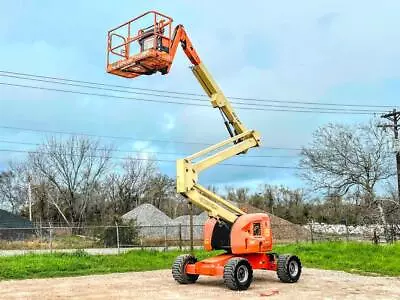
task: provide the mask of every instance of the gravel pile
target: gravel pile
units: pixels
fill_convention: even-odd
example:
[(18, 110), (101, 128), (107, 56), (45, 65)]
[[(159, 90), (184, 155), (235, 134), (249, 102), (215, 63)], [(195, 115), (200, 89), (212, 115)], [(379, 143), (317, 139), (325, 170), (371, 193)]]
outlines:
[[(146, 203), (139, 206), (127, 213), (122, 216), (122, 219), (125, 221), (136, 220), (136, 223), (139, 227), (139, 234), (142, 238), (146, 238), (155, 239), (164, 238), (165, 234), (165, 226), (170, 225), (172, 220), (164, 213), (158, 209), (154, 206)], [(171, 232), (169, 235), (174, 233)]]
[(136, 220), (137, 225), (142, 226), (162, 226), (169, 225), (172, 220), (164, 213), (158, 209), (154, 206), (146, 203), (139, 206), (127, 213), (122, 216), (123, 221)]
[[(122, 216), (123, 221), (136, 220), (136, 223), (139, 227), (140, 236), (144, 238), (164, 239), (167, 234), (167, 239), (174, 240), (179, 239), (179, 234), (180, 226), (181, 224), (181, 231), (182, 239), (186, 240), (189, 239), (189, 232), (190, 216), (188, 215), (181, 216), (174, 219), (169, 218), (166, 214), (152, 205), (147, 203), (141, 205)], [(194, 239), (202, 239), (203, 235), (203, 224), (208, 218), (208, 214), (204, 212), (199, 215), (193, 216), (194, 232)]]
[[(202, 214), (196, 215), (193, 216), (193, 224), (196, 225), (204, 225), (204, 224), (208, 218), (208, 216), (207, 212), (203, 212)], [(172, 220), (172, 224), (190, 225), (190, 216), (188, 215), (183, 215)]]
[[(193, 233), (194, 239), (199, 240), (203, 238), (203, 226), (206, 221), (208, 218), (208, 214), (207, 212), (203, 212), (202, 214), (196, 215), (193, 216), (193, 226), (194, 224)], [(183, 215), (172, 220), (172, 224), (178, 225), (181, 224), (181, 229), (182, 239), (186, 240), (190, 239), (190, 216), (188, 215)]]

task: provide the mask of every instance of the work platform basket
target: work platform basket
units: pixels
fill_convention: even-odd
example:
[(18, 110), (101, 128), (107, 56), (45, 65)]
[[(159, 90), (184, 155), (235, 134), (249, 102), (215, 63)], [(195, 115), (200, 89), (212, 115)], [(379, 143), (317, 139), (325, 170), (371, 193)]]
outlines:
[(172, 63), (172, 59), (170, 55), (170, 51), (172, 44), (172, 25), (173, 19), (155, 11), (149, 11), (113, 29), (108, 32), (107, 63), (107, 72), (116, 75), (128, 78), (133, 78), (142, 75), (149, 75), (157, 72), (166, 73)]

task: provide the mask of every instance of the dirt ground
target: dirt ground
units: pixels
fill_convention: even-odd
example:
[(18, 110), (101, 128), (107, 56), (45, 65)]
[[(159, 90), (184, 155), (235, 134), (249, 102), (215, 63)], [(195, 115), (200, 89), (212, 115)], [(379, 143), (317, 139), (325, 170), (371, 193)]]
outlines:
[[(254, 280), (249, 290), (242, 292), (234, 292), (226, 289), (221, 278), (200, 277), (196, 284), (188, 285), (178, 285), (172, 278), (169, 270), (134, 273), (120, 273), (116, 274), (61, 278), (12, 281), (6, 281), (0, 282), (0, 299), (108, 299), (144, 299), (148, 300), (155, 299), (188, 299), (192, 300), (201, 299), (263, 299), (267, 298), (276, 299), (400, 299), (400, 278), (384, 277), (369, 277), (349, 274), (344, 272), (328, 271), (313, 269), (304, 269), (300, 282), (293, 284), (286, 284), (280, 283), (273, 272), (263, 271), (256, 271)], [(273, 289), (277, 290), (278, 294), (266, 297), (260, 295)]]

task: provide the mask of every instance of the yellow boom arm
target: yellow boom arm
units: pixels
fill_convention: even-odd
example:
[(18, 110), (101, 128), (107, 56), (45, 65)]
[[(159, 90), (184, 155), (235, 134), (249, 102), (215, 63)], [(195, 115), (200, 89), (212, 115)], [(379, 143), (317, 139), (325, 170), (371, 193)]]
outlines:
[(238, 118), (229, 102), (202, 63), (192, 67), (193, 73), (211, 100), (213, 107), (218, 107), (234, 129), (234, 134), (230, 131), (232, 137), (217, 144), (213, 145), (186, 158), (177, 160), (177, 192), (189, 199), (190, 202), (199, 206), (208, 212), (210, 216), (222, 219), (231, 224), (235, 221), (237, 217), (245, 213), (234, 205), (198, 184), (198, 180), (200, 172), (240, 153), (245, 153), (249, 148), (260, 146), (260, 135), (255, 131), (251, 130), (247, 130)]

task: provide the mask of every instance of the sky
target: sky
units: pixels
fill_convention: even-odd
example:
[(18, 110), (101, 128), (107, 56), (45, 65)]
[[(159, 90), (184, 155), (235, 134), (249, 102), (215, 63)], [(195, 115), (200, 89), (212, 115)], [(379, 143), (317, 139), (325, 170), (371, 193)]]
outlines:
[[(399, 1), (253, 1), (251, 6), (239, 1), (84, 1), (58, 1), (0, 0), (0, 70), (50, 76), (142, 88), (204, 94), (189, 68), (190, 64), (180, 49), (169, 75), (142, 76), (135, 79), (127, 79), (107, 74), (105, 68), (107, 31), (148, 10), (157, 10), (172, 17), (175, 23), (184, 25), (201, 58), (227, 96), (295, 101), (373, 105), (398, 105), (400, 88), (400, 36)], [(218, 112), (210, 107), (200, 107), (144, 102), (12, 87), (0, 85), (0, 149), (33, 150), (35, 146), (24, 144), (12, 144), (4, 142), (41, 143), (51, 134), (26, 129), (84, 133), (96, 135), (129, 137), (124, 139), (101, 138), (101, 142), (125, 151), (143, 151), (139, 157), (148, 157), (148, 152), (193, 153), (205, 146), (197, 144), (182, 144), (175, 141), (215, 143), (226, 138), (227, 134)], [(352, 123), (369, 121), (370, 115), (334, 114), (238, 110), (237, 112), (246, 127), (260, 131), (264, 147), (301, 148), (311, 142), (313, 130), (330, 122)], [(255, 187), (260, 184), (281, 184), (294, 188), (304, 186), (295, 169), (218, 166), (202, 174), (201, 183), (206, 184)], [(262, 148), (249, 150), (249, 155), (234, 158), (228, 163), (252, 165), (297, 167), (298, 151)], [(5, 169), (9, 161), (24, 159), (24, 153), (0, 151), (0, 169)], [(45, 84), (0, 76), (0, 82), (45, 86)], [(175, 163), (159, 162), (161, 171), (171, 176), (175, 175)], [(157, 154), (157, 159), (174, 160), (178, 155)], [(248, 157), (252, 155), (285, 157)], [(17, 130), (6, 127), (22, 128)]]

